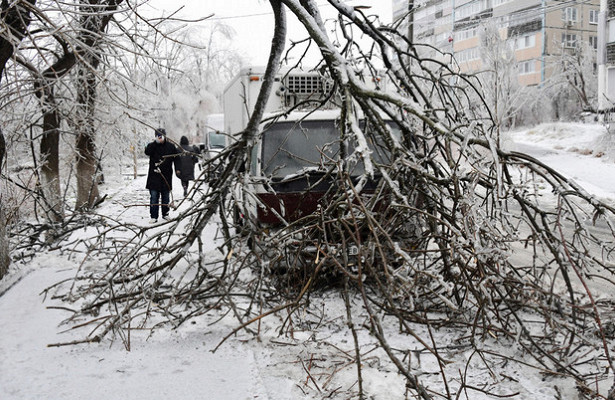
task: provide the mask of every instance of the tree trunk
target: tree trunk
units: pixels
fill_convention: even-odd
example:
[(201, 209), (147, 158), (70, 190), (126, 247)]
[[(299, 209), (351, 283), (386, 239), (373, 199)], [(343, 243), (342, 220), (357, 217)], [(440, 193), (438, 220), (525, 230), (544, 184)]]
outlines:
[[(59, 157), (59, 137), (60, 119), (55, 104), (53, 89), (54, 81), (62, 77), (74, 67), (78, 59), (77, 55), (83, 55), (85, 59), (98, 65), (99, 60), (91, 50), (97, 46), (96, 42), (98, 35), (104, 32), (115, 11), (124, 0), (111, 0), (104, 2), (94, 0), (82, 2), (86, 6), (91, 5), (91, 10), (86, 10), (82, 23), (84, 34), (81, 41), (81, 45), (77, 46), (73, 52), (66, 53), (44, 72), (42, 80), (38, 82), (37, 94), (42, 101), (44, 118), (43, 125), (43, 135), (40, 149), (43, 160), (41, 170), (44, 179), (43, 192), (51, 212), (48, 218), (57, 221), (62, 219), (64, 205), (60, 190)], [(94, 152), (94, 139), (93, 126), (90, 122), (81, 126), (82, 131), (78, 132), (78, 140), (79, 156), (77, 168), (83, 168), (83, 173), (78, 172), (78, 207), (93, 204), (91, 200), (98, 198), (98, 190), (95, 185), (96, 159)], [(83, 93), (94, 88), (95, 80), (90, 89), (84, 89), (82, 94), (86, 99), (92, 96)], [(86, 103), (82, 103), (83, 109), (88, 110)], [(96, 66), (91, 66), (92, 73)], [(68, 49), (71, 46), (62, 46)]]
[[(62, 221), (64, 214), (64, 205), (61, 194), (59, 164), (59, 137), (60, 119), (55, 100), (53, 89), (50, 82), (46, 89), (42, 90), (43, 128), (43, 132), (40, 144), (42, 182), (41, 183), (44, 204), (43, 207), (48, 217), (52, 221)], [(43, 82), (40, 87), (46, 87)]]
[[(26, 31), (31, 19), (29, 8), (25, 7), (18, 3), (9, 4), (8, 0), (2, 0), (0, 4), (0, 21), (2, 22), (4, 30), (10, 31), (10, 35), (0, 36), (0, 82), (4, 73), (5, 67), (9, 59), (13, 56), (16, 45), (24, 38)], [(10, 262), (8, 239), (6, 233), (6, 211), (3, 206), (0, 193), (0, 279), (7, 273)], [(4, 136), (0, 129), (0, 171), (2, 170), (3, 162), (6, 151), (6, 146)], [(32, 5), (35, 5), (36, 0), (25, 0)], [(8, 37), (12, 37), (14, 41), (10, 41)]]
[(9, 250), (8, 239), (6, 233), (6, 224), (5, 211), (0, 203), (0, 280), (7, 273), (10, 263)]
[(77, 176), (77, 209), (87, 209), (93, 207), (99, 196), (97, 175), (99, 163), (95, 153), (95, 131), (94, 127), (96, 98), (96, 71), (100, 63), (100, 42), (97, 35), (103, 31), (106, 24), (101, 16), (97, 15), (99, 4), (99, 0), (81, 0), (80, 10), (83, 15), (81, 23), (83, 30), (83, 42), (89, 45), (83, 49), (83, 56), (78, 64), (78, 71), (77, 90), (78, 96), (77, 119)]
[(95, 152), (95, 142), (94, 119), (96, 92), (96, 78), (95, 73), (86, 66), (81, 66), (79, 71), (78, 90), (77, 133), (77, 141), (76, 145), (77, 153), (77, 203), (76, 205), (78, 209), (87, 209), (93, 207), (99, 196), (97, 175), (98, 169), (98, 161)]
[[(0, 279), (7, 273), (10, 262), (9, 253), (8, 239), (6, 235), (6, 222), (5, 211), (3, 205), (4, 201), (1, 201), (1, 193), (0, 196)], [(4, 136), (0, 129), (0, 172), (2, 169), (4, 156), (6, 151)]]

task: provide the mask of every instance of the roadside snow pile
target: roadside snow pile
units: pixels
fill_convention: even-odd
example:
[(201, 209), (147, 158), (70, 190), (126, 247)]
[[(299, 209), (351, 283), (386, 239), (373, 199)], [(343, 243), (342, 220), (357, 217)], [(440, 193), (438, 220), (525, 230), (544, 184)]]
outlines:
[(545, 123), (532, 128), (514, 131), (507, 133), (511, 140), (505, 142), (504, 146), (506, 150), (522, 150), (524, 145), (530, 145), (535, 147), (557, 151), (565, 151), (577, 153), (581, 155), (592, 155), (596, 157), (601, 157), (605, 156), (611, 159), (615, 159), (615, 135), (610, 135), (605, 126), (601, 124), (563, 123)]
[(504, 134), (503, 147), (504, 151), (516, 151), (528, 154), (546, 165), (550, 166), (563, 175), (573, 180), (588, 192), (610, 203), (615, 202), (615, 181), (612, 177), (612, 167), (615, 160), (615, 135), (608, 132), (605, 126), (601, 124), (563, 123), (549, 123), (523, 130), (508, 132)]

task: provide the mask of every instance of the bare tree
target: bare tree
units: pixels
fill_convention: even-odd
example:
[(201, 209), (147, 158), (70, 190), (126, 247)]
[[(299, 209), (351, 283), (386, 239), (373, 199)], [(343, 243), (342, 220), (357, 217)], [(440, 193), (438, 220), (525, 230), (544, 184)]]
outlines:
[[(41, 140), (40, 149), (42, 161), (41, 169), (44, 180), (45, 197), (50, 203), (53, 219), (61, 220), (63, 216), (63, 204), (60, 186), (59, 146), (60, 125), (61, 121), (54, 92), (55, 82), (69, 72), (82, 56), (86, 62), (97, 63), (95, 46), (99, 35), (103, 33), (122, 0), (108, 0), (93, 5), (95, 12), (86, 14), (82, 23), (83, 29), (82, 34), (75, 38), (78, 42), (77, 46), (71, 46), (64, 40), (60, 39), (60, 45), (64, 51), (55, 62), (39, 75), (36, 85), (36, 93), (41, 100), (43, 112), (43, 135)], [(83, 169), (80, 173), (80, 194), (79, 199), (80, 205), (86, 204), (91, 205), (96, 196), (91, 196), (96, 168), (94, 162), (95, 157), (93, 146), (91, 127), (84, 127), (91, 131), (81, 133), (78, 146), (81, 152), (79, 160)], [(82, 91), (82, 101), (92, 107), (92, 76)], [(83, 96), (83, 90), (90, 91), (88, 96)]]
[[(4, 208), (1, 201), (0, 202), (0, 279), (5, 275), (8, 269), (10, 262), (9, 249), (8, 242), (6, 234), (6, 217), (5, 213)], [(0, 129), (0, 172), (2, 171), (3, 167), (4, 156), (6, 152), (6, 146), (4, 136)], [(2, 193), (0, 193), (0, 200), (2, 199)]]
[[(159, 94), (150, 100), (151, 108), (157, 110), (148, 118), (155, 124), (166, 127), (169, 134), (177, 140), (183, 135), (189, 137), (197, 134), (199, 128), (203, 125), (206, 115), (217, 111), (219, 101), (216, 97), (220, 92), (220, 88), (212, 89), (216, 74), (212, 73), (213, 66), (209, 65), (210, 60), (207, 56), (211, 50), (203, 45), (190, 40), (195, 32), (188, 30), (180, 34), (172, 41), (166, 39), (163, 34), (158, 34), (152, 39), (151, 60), (147, 62), (144, 86), (153, 93)], [(217, 61), (218, 72), (222, 73), (222, 60)]]
[[(120, 129), (126, 120), (137, 122), (140, 131), (152, 128), (151, 104), (132, 103), (135, 98), (155, 98), (150, 90), (137, 82), (133, 98), (124, 102), (116, 93), (116, 88), (125, 89), (131, 77), (125, 75), (124, 60), (141, 59), (140, 64), (147, 64), (147, 60), (160, 59), (160, 54), (148, 53), (156, 47), (148, 47), (149, 38), (156, 35), (161, 44), (169, 38), (163, 31), (166, 23), (151, 23), (123, 1), (101, 1), (71, 4), (52, 1), (2, 2), (3, 29), (0, 34), (1, 77), (6, 79), (2, 80), (3, 125), (8, 133), (6, 154), (9, 161), (3, 179), (11, 189), (11, 198), (6, 193), (1, 203), (2, 213), (1, 224), (8, 224), (6, 212), (14, 202), (24, 216), (38, 216), (41, 208), (47, 221), (62, 222), (73, 190), (77, 193), (75, 208), (81, 211), (90, 209), (102, 199), (98, 191), (98, 177), (102, 163), (101, 154), (105, 149), (122, 149), (121, 143), (128, 138), (137, 153), (140, 140), (136, 127), (125, 132)], [(45, 222), (37, 229), (45, 235), (50, 226)], [(178, 74), (179, 65), (169, 68), (169, 76)], [(133, 17), (143, 19), (137, 32)], [(2, 243), (8, 253), (8, 240), (2, 236)], [(31, 161), (24, 159), (25, 151), (31, 152)], [(99, 135), (106, 139), (100, 147)], [(171, 32), (182, 32), (176, 25)], [(20, 214), (11, 210), (10, 216)], [(71, 220), (78, 214), (71, 213)]]
[[(75, 5), (55, 4), (61, 13), (52, 13), (55, 2), (41, 4), (46, 8), (32, 8), (35, 24), (29, 31), (22, 27), (25, 44), (14, 58), (12, 81), (8, 83), (7, 102), (27, 102), (27, 97), (33, 93), (37, 96), (41, 114), (40, 119), (35, 117), (25, 118), (28, 122), (14, 131), (42, 129), (41, 135), (32, 134), (32, 140), (40, 146), (38, 155), (34, 154), (40, 192), (36, 197), (50, 221), (63, 220), (66, 206), (66, 194), (71, 186), (71, 180), (76, 177), (77, 209), (91, 208), (100, 198), (97, 185), (103, 149), (96, 148), (98, 130), (102, 129), (110, 136), (121, 140), (117, 123), (101, 122), (99, 91), (103, 92), (105, 102), (121, 103), (113, 111), (120, 115), (111, 114), (106, 118), (118, 121), (129, 116), (135, 121), (151, 121), (144, 126), (148, 129), (157, 122), (151, 120), (151, 104), (138, 108), (118, 97), (108, 86), (117, 83), (125, 88), (128, 77), (123, 75), (126, 70), (124, 61), (139, 58), (142, 64), (164, 57), (149, 51), (157, 49), (148, 46), (149, 37), (153, 36), (163, 45), (167, 39), (160, 23), (153, 24), (144, 19), (145, 30), (129, 31), (136, 24), (131, 17), (142, 18), (132, 6), (121, 1), (95, 1)], [(62, 164), (61, 140), (67, 141), (74, 132), (75, 138), (76, 163), (69, 162), (68, 176), (61, 176)], [(153, 98), (149, 89), (136, 83), (137, 92)], [(166, 77), (180, 76), (176, 69), (167, 69)], [(26, 15), (14, 19), (24, 22)], [(121, 107), (130, 111), (126, 114)], [(29, 91), (26, 85), (32, 85)]]
[(225, 24), (219, 23), (215, 23), (207, 34), (207, 39), (204, 44), (205, 48), (202, 52), (197, 52), (195, 56), (200, 76), (204, 82), (204, 88), (213, 93), (220, 93), (225, 83), (229, 81), (237, 71), (237, 66), (241, 65), (243, 61), (236, 51), (231, 48), (235, 34), (234, 30)]
[(483, 86), (485, 97), (489, 107), (493, 110), (493, 116), (498, 127), (498, 136), (501, 129), (506, 129), (514, 124), (514, 118), (522, 107), (527, 107), (532, 98), (524, 95), (525, 90), (518, 82), (519, 73), (514, 52), (510, 42), (501, 38), (498, 27), (493, 23), (488, 23), (483, 26), (480, 37), (481, 43), (481, 57), (486, 64), (483, 70), (478, 74)]
[[(58, 3), (41, 2), (39, 7), (34, 6), (35, 2), (18, 2), (10, 6), (8, 12), (15, 14), (16, 10), (24, 9), (29, 13), (13, 17), (17, 24), (14, 36), (7, 30), (6, 41), (12, 43), (16, 38), (25, 41), (18, 53), (6, 59), (13, 60), (11, 77), (13, 81), (7, 84), (20, 92), (11, 91), (7, 97), (12, 101), (24, 101), (25, 96), (33, 93), (38, 97), (41, 113), (40, 122), (33, 118), (30, 122), (30, 126), (40, 124), (42, 131), (39, 142), (40, 159), (37, 163), (37, 172), (40, 171), (39, 187), (40, 191), (38, 199), (50, 221), (61, 221), (64, 216), (65, 200), (61, 190), (60, 163), (60, 153), (59, 149), (63, 122), (66, 116), (63, 111), (65, 95), (70, 90), (65, 77), (69, 77), (72, 69), (76, 64), (92, 62), (91, 49), (98, 42), (122, 1), (109, 1), (91, 5), (97, 12), (82, 17), (75, 6)], [(80, 19), (82, 28), (74, 30), (70, 27), (80, 25), (71, 23)], [(25, 85), (32, 85), (30, 90), (26, 89)], [(58, 14), (51, 10), (62, 10)], [(83, 161), (88, 155), (79, 158)], [(26, 23), (33, 22), (30, 26)]]
[[(30, 22), (30, 10), (28, 6), (34, 5), (36, 0), (29, 0), (23, 4), (17, 3), (9, 5), (8, 0), (3, 0), (0, 4), (0, 23), (10, 35), (0, 35), (0, 83), (4, 74), (5, 67), (9, 59), (13, 56), (15, 48), (24, 37), (28, 26)], [(7, 223), (6, 212), (3, 205), (4, 202), (0, 201), (0, 279), (7, 272), (10, 261), (8, 240), (6, 234), (6, 225)], [(3, 132), (0, 129), (0, 172), (2, 171), (4, 158), (6, 153), (6, 143)], [(2, 195), (0, 192), (0, 199)]]
[(588, 43), (575, 43), (576, 47), (569, 49), (562, 49), (562, 54), (558, 56), (553, 56), (555, 68), (554, 67), (553, 76), (550, 80), (549, 91), (561, 102), (557, 106), (562, 110), (558, 111), (560, 115), (578, 115), (583, 111), (595, 111), (597, 104), (597, 84), (598, 80), (596, 66), (596, 52)]

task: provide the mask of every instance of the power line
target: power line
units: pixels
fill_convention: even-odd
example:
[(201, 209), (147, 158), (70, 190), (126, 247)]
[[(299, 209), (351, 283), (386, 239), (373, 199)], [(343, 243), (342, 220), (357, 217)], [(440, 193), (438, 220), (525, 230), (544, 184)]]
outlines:
[(217, 17), (208, 18), (209, 21), (224, 20), (236, 19), (245, 18), (255, 17), (269, 15), (273, 15), (273, 12), (263, 12), (265, 13), (260, 13), (241, 15), (237, 16)]
[[(258, 13), (241, 15), (231, 16), (225, 16), (208, 18), (209, 21), (226, 20), (255, 17), (269, 15), (273, 15), (273, 14), (272, 10), (268, 12)], [(318, 7), (329, 6), (333, 7), (330, 3), (326, 2), (318, 4), (317, 5)], [(352, 1), (354, 0), (350, 0), (348, 1)]]

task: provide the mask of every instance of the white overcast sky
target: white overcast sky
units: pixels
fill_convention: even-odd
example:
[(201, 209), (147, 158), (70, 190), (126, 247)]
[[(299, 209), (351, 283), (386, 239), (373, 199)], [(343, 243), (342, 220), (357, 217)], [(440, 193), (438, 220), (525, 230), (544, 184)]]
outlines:
[[(202, 1), (188, 0), (150, 0), (147, 6), (156, 8), (158, 13), (168, 13), (184, 6), (179, 15), (183, 17), (194, 19), (215, 15), (202, 24), (209, 24), (221, 22), (234, 28), (236, 32), (236, 47), (245, 54), (250, 63), (257, 65), (265, 65), (267, 60), (273, 31), (273, 16), (268, 0), (206, 0)], [(347, 2), (354, 6), (371, 6), (365, 13), (378, 15), (383, 23), (390, 23), (392, 18), (392, 0), (348, 0)], [(289, 16), (289, 39), (294, 40), (305, 38), (306, 34), (299, 22)], [(319, 1), (324, 18), (336, 16), (332, 8), (324, 1)]]

